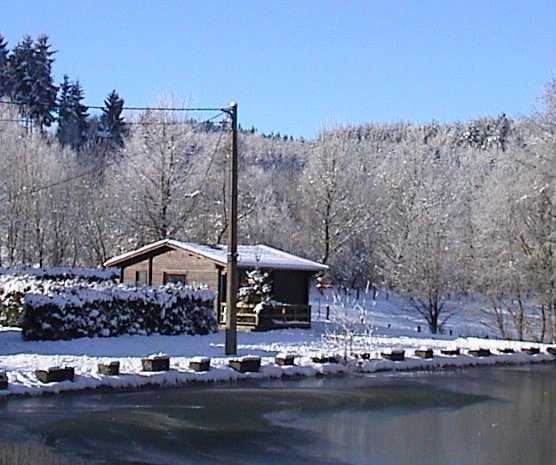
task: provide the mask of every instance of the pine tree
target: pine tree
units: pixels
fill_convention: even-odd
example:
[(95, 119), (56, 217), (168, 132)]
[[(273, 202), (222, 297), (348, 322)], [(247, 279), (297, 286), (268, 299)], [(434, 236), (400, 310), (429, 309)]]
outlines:
[(8, 58), (8, 75), (7, 84), (12, 100), (23, 105), (21, 109), (22, 115), (37, 124), (42, 129), (49, 126), (55, 119), (53, 114), (56, 107), (56, 94), (57, 90), (53, 83), (52, 72), (53, 61), (52, 56), (55, 52), (51, 50), (47, 36), (41, 35), (35, 43), (30, 36), (25, 36), (16, 46)]
[(78, 149), (86, 142), (88, 125), (88, 109), (82, 102), (84, 99), (84, 91), (79, 82), (80, 81), (75, 81), (72, 85), (70, 94), (72, 98), (75, 121), (77, 132), (77, 138), (73, 147)]
[(84, 96), (83, 90), (78, 81), (74, 82), (70, 81), (67, 75), (64, 75), (60, 88), (57, 106), (58, 108), (58, 126), (57, 135), (59, 142), (63, 145), (69, 145), (75, 149), (79, 149), (86, 140), (88, 124), (87, 117), (88, 119), (87, 107), (82, 104)]
[(8, 83), (8, 50), (7, 43), (2, 35), (0, 33), (0, 97), (4, 97), (10, 95), (10, 89)]
[(72, 130), (73, 126), (72, 109), (72, 104), (70, 94), (71, 83), (67, 75), (64, 75), (59, 88), (59, 93), (57, 105), (58, 120), (57, 137), (59, 141), (62, 145), (70, 144), (72, 140)]
[(51, 46), (47, 35), (41, 35), (37, 39), (33, 47), (34, 54), (33, 59), (33, 69), (32, 73), (34, 78), (33, 87), (33, 103), (31, 109), (31, 115), (41, 128), (50, 126), (55, 120), (54, 113), (56, 109), (56, 101), (57, 89), (53, 82), (52, 72), (53, 56), (55, 51), (51, 50)]
[(33, 102), (32, 98), (33, 84), (34, 79), (32, 74), (34, 54), (33, 47), (33, 39), (29, 36), (25, 36), (16, 46), (8, 58), (8, 78), (7, 83), (12, 100), (23, 105), (21, 112), (24, 117), (30, 117), (30, 108)]
[(122, 113), (124, 104), (124, 100), (113, 90), (104, 101), (105, 108), (102, 109), (102, 115), (100, 121), (100, 137), (108, 143), (111, 149), (116, 150), (121, 149), (124, 145), (124, 138), (127, 134), (127, 130)]
[(261, 271), (260, 269), (253, 269), (255, 270), (247, 271), (245, 276), (246, 281), (238, 290), (238, 296), (241, 301), (248, 303), (253, 303), (266, 302), (270, 300), (272, 295), (272, 282), (269, 273)]

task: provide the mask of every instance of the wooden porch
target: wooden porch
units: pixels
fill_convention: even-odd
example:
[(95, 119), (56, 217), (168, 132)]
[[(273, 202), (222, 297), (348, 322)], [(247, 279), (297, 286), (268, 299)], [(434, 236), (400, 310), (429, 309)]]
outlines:
[[(311, 327), (311, 309), (310, 305), (285, 304), (283, 303), (270, 305), (268, 304), (264, 305), (263, 309), (257, 312), (255, 310), (255, 304), (250, 304), (238, 303), (237, 308), (237, 325), (238, 329), (255, 331), (265, 331), (274, 329), (289, 328), (298, 328), (307, 329)], [(226, 319), (226, 303), (221, 303), (218, 319), (220, 325), (224, 327)]]

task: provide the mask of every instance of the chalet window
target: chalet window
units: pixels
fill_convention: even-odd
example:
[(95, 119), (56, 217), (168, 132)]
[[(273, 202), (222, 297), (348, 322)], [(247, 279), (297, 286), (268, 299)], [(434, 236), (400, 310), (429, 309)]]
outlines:
[(163, 279), (163, 283), (165, 284), (169, 283), (180, 284), (186, 285), (187, 283), (186, 275), (185, 274), (175, 273), (168, 273), (164, 272)]
[(148, 275), (147, 271), (136, 271), (135, 276), (135, 283), (141, 285), (148, 284)]

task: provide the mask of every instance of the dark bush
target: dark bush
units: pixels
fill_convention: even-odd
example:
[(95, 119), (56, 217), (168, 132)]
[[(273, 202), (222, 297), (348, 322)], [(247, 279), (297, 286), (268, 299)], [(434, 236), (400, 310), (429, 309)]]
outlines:
[(183, 286), (169, 285), (153, 288), (145, 286), (135, 287), (112, 284), (77, 284), (72, 286), (51, 286), (46, 293), (30, 292), (25, 294), (22, 314), (20, 320), (23, 337), (28, 340), (52, 340), (99, 336), (105, 337), (126, 334), (161, 334), (165, 335), (186, 334), (207, 334), (216, 330), (217, 326), (213, 311), (213, 296), (209, 291), (197, 290)]
[(23, 298), (28, 292), (45, 293), (51, 286), (63, 286), (68, 287), (80, 284), (97, 283), (115, 283), (118, 276), (117, 270), (111, 269), (83, 268), (52, 267), (48, 268), (22, 267), (13, 267), (9, 268), (0, 268), (0, 326), (18, 326), (20, 317), (23, 310)]

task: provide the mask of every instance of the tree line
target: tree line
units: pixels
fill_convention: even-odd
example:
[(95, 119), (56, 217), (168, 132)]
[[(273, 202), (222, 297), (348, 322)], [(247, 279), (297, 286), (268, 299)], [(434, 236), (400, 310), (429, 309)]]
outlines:
[[(543, 110), (516, 120), (503, 115), (461, 122), (417, 124), (408, 122), (331, 127), (309, 140), (265, 136), (253, 130), (240, 132), (240, 242), (265, 243), (330, 264), (335, 281), (356, 288), (388, 288), (402, 294), (433, 331), (439, 331), (454, 313), (464, 308), (505, 337), (551, 341), (556, 340), (555, 181), (556, 173), (556, 79), (546, 85)], [(204, 243), (223, 243), (228, 225), (226, 160), (229, 148), (226, 125), (196, 121), (184, 113), (147, 111), (123, 117), (122, 107), (107, 120), (120, 128), (117, 139), (96, 137), (80, 145), (67, 142), (83, 135), (83, 128), (68, 129), (58, 120), (56, 133), (43, 129), (45, 118), (34, 117), (35, 111), (10, 92), (7, 97), (23, 105), (0, 105), (0, 258), (3, 264), (98, 265), (113, 255), (164, 237)], [(58, 90), (58, 119), (62, 94), (71, 96), (70, 80)], [(174, 107), (173, 102), (161, 100), (156, 106)]]

